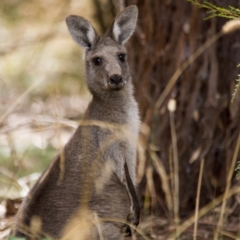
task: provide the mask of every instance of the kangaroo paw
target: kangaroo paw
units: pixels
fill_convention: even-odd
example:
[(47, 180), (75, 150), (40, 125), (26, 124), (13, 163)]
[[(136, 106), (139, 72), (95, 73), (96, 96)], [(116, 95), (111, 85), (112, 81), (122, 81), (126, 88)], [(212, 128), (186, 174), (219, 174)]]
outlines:
[[(127, 221), (133, 225), (136, 226), (139, 224), (140, 211), (136, 210), (137, 211), (133, 211), (129, 213), (127, 217)], [(123, 233), (124, 231), (126, 233), (125, 237), (132, 236), (132, 234), (133, 234), (135, 230), (131, 228), (128, 224), (125, 224), (123, 227)]]
[(128, 224), (124, 224), (123, 229), (122, 227), (122, 232), (127, 234), (124, 236), (127, 237), (132, 236), (132, 232), (130, 226)]

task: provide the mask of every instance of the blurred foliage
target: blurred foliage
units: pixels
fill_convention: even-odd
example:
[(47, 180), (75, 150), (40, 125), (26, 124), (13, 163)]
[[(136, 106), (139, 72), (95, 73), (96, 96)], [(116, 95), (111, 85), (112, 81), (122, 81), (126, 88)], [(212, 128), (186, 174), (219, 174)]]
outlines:
[[(83, 69), (80, 68), (82, 59), (79, 48), (74, 44), (67, 31), (64, 20), (67, 14), (66, 6), (70, 8), (69, 4), (65, 1), (52, 0), (47, 2), (19, 1), (1, 1), (0, 9), (5, 13), (1, 19), (1, 33), (0, 54), (3, 56), (0, 61), (1, 79), (4, 83), (3, 86), (9, 91), (19, 90), (22, 91), (31, 84), (36, 81), (45, 80), (34, 92), (35, 95), (42, 96), (46, 96), (46, 91), (57, 87), (65, 92), (65, 94), (79, 94), (86, 90), (83, 81)], [(48, 9), (55, 9), (58, 3), (58, 11), (54, 11), (54, 16), (52, 16), (52, 12)]]
[(22, 153), (18, 153), (15, 157), (9, 153), (10, 154), (5, 154), (2, 152), (0, 152), (0, 164), (2, 168), (7, 168), (10, 172), (14, 173), (16, 178), (19, 178), (30, 174), (34, 171), (41, 172), (45, 169), (49, 162), (56, 154), (56, 149), (50, 145), (49, 144), (46, 148), (42, 149), (41, 149), (37, 147), (31, 146)]
[[(94, 10), (90, 1), (74, 1), (58, 0), (40, 1), (18, 0), (1, 0), (0, 5), (0, 79), (0, 183), (0, 189), (5, 189), (8, 185), (5, 180), (11, 178), (14, 182), (20, 177), (36, 172), (42, 172), (72, 134), (73, 129), (67, 129), (57, 123), (61, 120), (67, 118), (80, 119), (90, 99), (84, 80), (84, 72), (81, 49), (73, 41), (67, 29), (65, 22), (66, 16), (70, 14), (84, 15), (89, 18), (94, 18)], [(25, 94), (29, 88), (33, 89)]]

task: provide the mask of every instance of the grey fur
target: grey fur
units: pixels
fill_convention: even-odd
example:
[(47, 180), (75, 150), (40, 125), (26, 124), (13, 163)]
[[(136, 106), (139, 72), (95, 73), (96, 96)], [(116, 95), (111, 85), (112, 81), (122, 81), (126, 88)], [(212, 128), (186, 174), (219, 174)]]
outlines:
[[(118, 38), (113, 34), (113, 26), (104, 38), (100, 38), (90, 23), (82, 17), (74, 16), (69, 16), (66, 21), (70, 32), (74, 40), (85, 49), (85, 68), (87, 84), (93, 98), (85, 114), (84, 119), (62, 152), (41, 176), (26, 198), (17, 216), (16, 236), (26, 235), (27, 230), (32, 226), (31, 220), (33, 216), (38, 217), (41, 221), (41, 231), (30, 232), (38, 236), (46, 235), (56, 239), (66, 237), (63, 239), (100, 239), (100, 235), (105, 239), (120, 239), (123, 231), (131, 233), (128, 227), (122, 222), (127, 220), (136, 225), (138, 224), (140, 207), (136, 190), (136, 152), (139, 127), (140, 123), (137, 104), (133, 96), (133, 88), (129, 69), (127, 61), (121, 61), (118, 54), (126, 54), (126, 49), (122, 44), (129, 38), (135, 28), (137, 17), (137, 10), (136, 6), (130, 6), (118, 15), (114, 24), (118, 24)], [(111, 76), (118, 76), (119, 83), (111, 83)], [(93, 63), (96, 58), (101, 58), (100, 66)], [(94, 219), (102, 220), (107, 218), (108, 220), (97, 224)], [(75, 224), (80, 225), (74, 233)], [(117, 223), (116, 219), (122, 220)], [(66, 234), (71, 234), (68, 238)]]

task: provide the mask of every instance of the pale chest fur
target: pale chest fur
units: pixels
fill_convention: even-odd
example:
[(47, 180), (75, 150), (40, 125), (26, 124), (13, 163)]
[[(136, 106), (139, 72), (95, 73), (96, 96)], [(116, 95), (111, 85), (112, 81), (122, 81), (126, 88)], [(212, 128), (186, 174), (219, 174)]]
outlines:
[(130, 174), (131, 177), (134, 184), (136, 185), (136, 165), (138, 138), (139, 133), (140, 129), (140, 122), (138, 108), (137, 103), (134, 101), (129, 108), (127, 112), (127, 127), (129, 132), (129, 136), (127, 138), (128, 144), (128, 148), (126, 154), (126, 162), (127, 162)]

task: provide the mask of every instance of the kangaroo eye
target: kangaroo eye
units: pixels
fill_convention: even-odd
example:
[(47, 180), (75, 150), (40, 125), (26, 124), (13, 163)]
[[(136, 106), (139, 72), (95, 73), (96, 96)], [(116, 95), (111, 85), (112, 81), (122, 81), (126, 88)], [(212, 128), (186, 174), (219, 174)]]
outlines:
[(94, 57), (96, 58), (93, 58), (93, 61), (94, 65), (98, 66), (102, 63), (102, 59), (98, 57)]
[(118, 57), (121, 62), (125, 62), (125, 58), (127, 56), (124, 54), (119, 54)]

